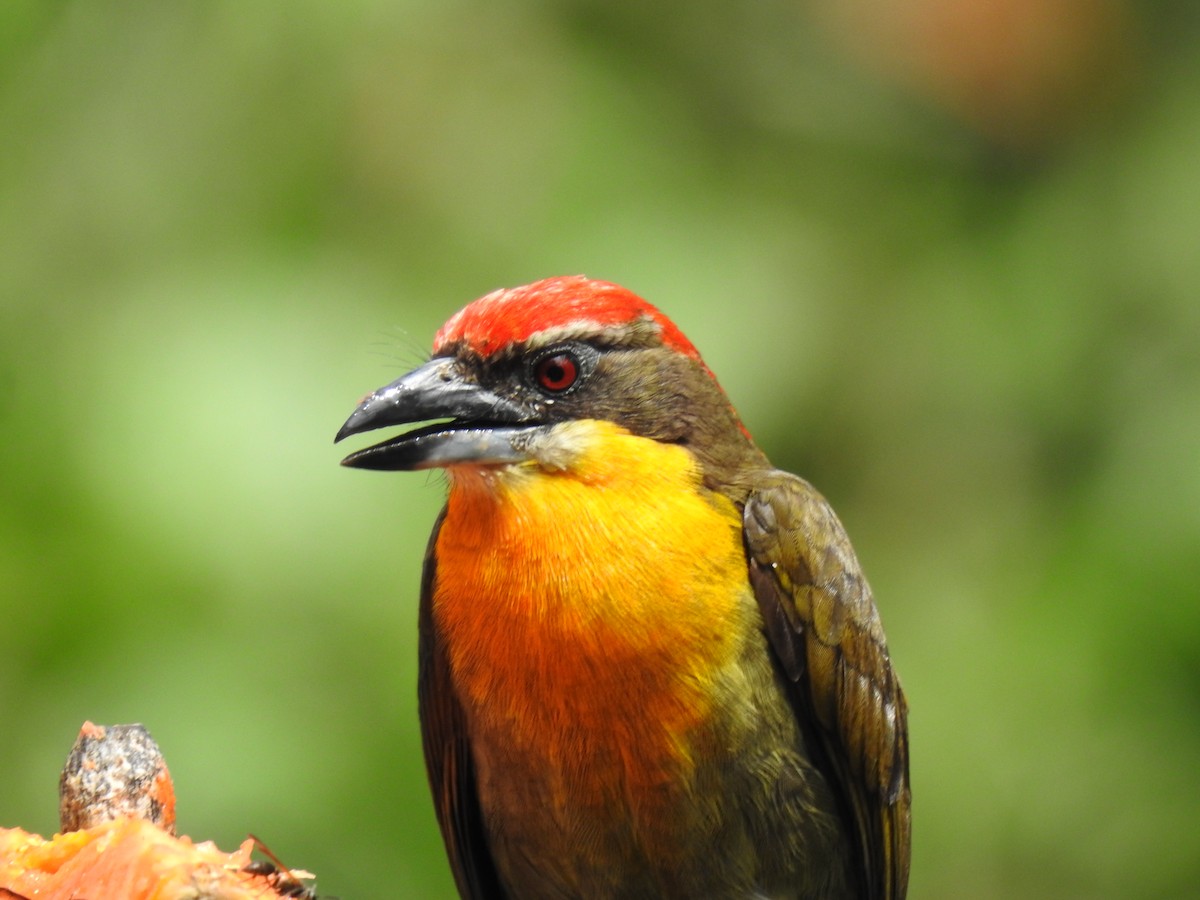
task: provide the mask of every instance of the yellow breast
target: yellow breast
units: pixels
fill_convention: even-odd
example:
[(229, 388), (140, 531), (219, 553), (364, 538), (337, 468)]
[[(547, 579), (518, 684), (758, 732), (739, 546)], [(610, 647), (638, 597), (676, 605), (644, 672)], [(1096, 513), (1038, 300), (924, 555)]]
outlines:
[(634, 436), (610, 422), (580, 421), (558, 426), (555, 463), (452, 470), (447, 512), (436, 546), (438, 565), (432, 615), (449, 651), (452, 677), (476, 739), (504, 749), (507, 757), (528, 760), (531, 772), (544, 768), (555, 793), (569, 792), (574, 800), (600, 802), (603, 795), (678, 781), (695, 751), (695, 733), (711, 717), (720, 672), (733, 662), (745, 639), (751, 609), (738, 512), (726, 498), (703, 490), (695, 461), (685, 449)]

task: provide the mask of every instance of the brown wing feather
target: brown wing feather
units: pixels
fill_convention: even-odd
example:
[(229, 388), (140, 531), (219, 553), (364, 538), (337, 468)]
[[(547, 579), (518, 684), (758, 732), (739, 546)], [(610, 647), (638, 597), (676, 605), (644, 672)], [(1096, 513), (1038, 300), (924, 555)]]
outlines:
[(500, 885), (488, 847), (476, 791), (474, 768), (468, 742), (463, 712), (452, 686), (447, 655), (438, 637), (432, 621), (432, 600), (436, 576), (436, 542), (445, 511), (436, 522), (427, 550), (423, 570), (419, 614), (419, 651), (418, 696), (425, 762), (437, 817), (459, 893), (466, 900), (490, 900), (507, 896)]
[(871, 900), (902, 900), (906, 896), (910, 858), (910, 790), (908, 776), (907, 705), (897, 677), (892, 668), (881, 623), (868, 585), (841, 524), (824, 498), (804, 480), (783, 472), (772, 472), (767, 484), (749, 495), (744, 510), (745, 537), (751, 578), (773, 650), (792, 685), (792, 699), (798, 715), (813, 720), (827, 771), (853, 821), (865, 897)]

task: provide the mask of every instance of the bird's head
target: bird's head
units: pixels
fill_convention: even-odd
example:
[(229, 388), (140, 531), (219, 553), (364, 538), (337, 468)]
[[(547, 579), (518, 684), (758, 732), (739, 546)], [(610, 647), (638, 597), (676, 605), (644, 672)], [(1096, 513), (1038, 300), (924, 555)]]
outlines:
[(517, 288), (494, 291), (460, 310), (437, 332), (431, 360), (366, 397), (342, 427), (335, 440), (382, 427), (436, 421), (345, 457), (343, 464), (360, 468), (405, 470), (462, 465), (483, 466), (545, 461), (554, 433), (567, 423), (585, 420), (609, 421), (637, 436), (683, 446), (695, 455), (710, 486), (726, 484), (737, 469), (761, 458), (721, 388), (690, 341), (658, 309), (619, 285), (577, 277), (555, 277)]

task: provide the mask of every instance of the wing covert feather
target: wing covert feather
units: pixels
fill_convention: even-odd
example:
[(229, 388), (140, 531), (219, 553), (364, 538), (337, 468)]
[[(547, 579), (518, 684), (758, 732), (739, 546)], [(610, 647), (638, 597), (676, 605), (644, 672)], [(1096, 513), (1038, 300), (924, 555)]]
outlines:
[(865, 881), (863, 895), (871, 900), (903, 900), (906, 894), (910, 859), (910, 790), (908, 778), (907, 705), (888, 653), (882, 625), (870, 591), (842, 525), (825, 499), (802, 478), (774, 470), (762, 486), (747, 497), (744, 513), (744, 532), (752, 583), (773, 650), (791, 685), (791, 698), (798, 715), (814, 720), (830, 778), (852, 817)]

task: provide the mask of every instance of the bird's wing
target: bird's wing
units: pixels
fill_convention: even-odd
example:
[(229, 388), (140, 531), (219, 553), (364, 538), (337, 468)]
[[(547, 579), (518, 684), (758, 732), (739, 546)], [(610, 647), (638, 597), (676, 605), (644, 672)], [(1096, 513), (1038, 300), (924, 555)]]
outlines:
[(902, 900), (906, 895), (910, 858), (910, 789), (908, 777), (907, 705), (887, 650), (882, 625), (869, 588), (842, 525), (825, 499), (802, 478), (774, 471), (766, 486), (749, 494), (744, 508), (744, 531), (751, 580), (778, 663), (789, 680), (792, 704), (809, 734), (816, 736), (817, 752), (856, 829), (863, 897), (872, 900)]
[(432, 622), (432, 600), (436, 576), (436, 542), (444, 516), (444, 510), (434, 527), (427, 550), (423, 569), (419, 614), (419, 656), (418, 697), (425, 761), (437, 818), (460, 895), (466, 900), (493, 900), (506, 897), (498, 879), (488, 845), (477, 795), (474, 769), (463, 712), (452, 685), (448, 657)]

